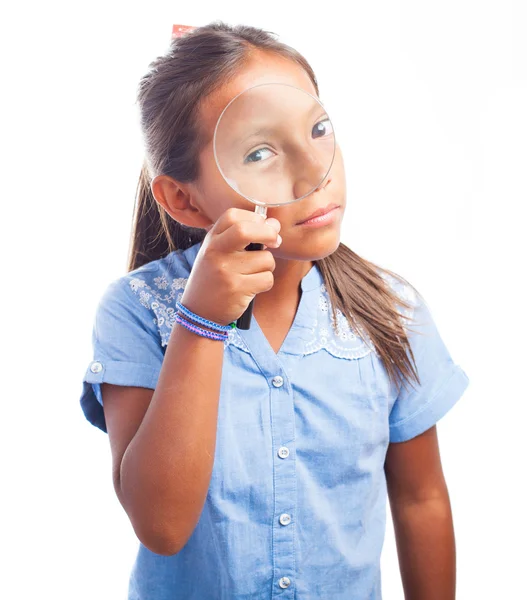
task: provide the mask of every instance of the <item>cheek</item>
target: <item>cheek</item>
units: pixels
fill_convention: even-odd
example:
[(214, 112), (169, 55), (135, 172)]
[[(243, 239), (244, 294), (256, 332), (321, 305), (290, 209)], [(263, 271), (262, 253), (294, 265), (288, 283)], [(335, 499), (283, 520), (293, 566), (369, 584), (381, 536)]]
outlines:
[(327, 190), (328, 194), (332, 196), (333, 201), (340, 203), (344, 208), (346, 205), (346, 181), (344, 165), (341, 153), (336, 153), (332, 167), (330, 172), (330, 176), (332, 180)]
[(205, 206), (209, 217), (216, 222), (229, 208), (237, 208), (254, 211), (255, 205), (240, 195), (228, 185), (219, 171), (210, 168), (207, 172), (207, 176), (202, 177), (200, 188), (201, 201), (203, 206)]
[(207, 212), (208, 217), (215, 222), (231, 207), (242, 208), (248, 210), (254, 210), (255, 205), (241, 196), (228, 185), (218, 168), (212, 150), (212, 144), (209, 144), (204, 150), (200, 157), (201, 175), (199, 183), (199, 191), (201, 204)]
[(345, 173), (343, 157), (339, 147), (337, 145), (337, 151), (336, 151), (330, 174), (331, 173), (333, 175), (336, 183), (345, 188)]

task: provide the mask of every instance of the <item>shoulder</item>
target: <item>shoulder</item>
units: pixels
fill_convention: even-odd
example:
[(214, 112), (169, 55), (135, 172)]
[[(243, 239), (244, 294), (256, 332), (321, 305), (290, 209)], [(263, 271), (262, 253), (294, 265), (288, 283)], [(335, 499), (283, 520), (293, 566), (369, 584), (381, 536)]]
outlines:
[(181, 298), (190, 274), (195, 257), (199, 248), (199, 244), (183, 251), (176, 250), (165, 257), (149, 263), (135, 270), (128, 273), (120, 279), (119, 285), (125, 287), (133, 302), (143, 309), (160, 336), (162, 346), (166, 346), (169, 340), (171, 331), (175, 322), (176, 312), (175, 308), (176, 304)]
[(141, 323), (143, 327), (157, 333), (164, 347), (168, 342), (172, 327), (175, 322), (175, 303), (180, 300), (188, 279), (197, 248), (192, 247), (183, 251), (177, 250), (160, 259), (148, 263), (112, 281), (106, 288), (100, 299), (98, 307), (98, 316), (112, 313)]
[(191, 268), (184, 251), (174, 251), (165, 257), (151, 262), (128, 273), (117, 280), (117, 284), (130, 290), (138, 299), (141, 304), (148, 308), (152, 308), (152, 305), (156, 298), (169, 299), (173, 291), (184, 289), (189, 276)]

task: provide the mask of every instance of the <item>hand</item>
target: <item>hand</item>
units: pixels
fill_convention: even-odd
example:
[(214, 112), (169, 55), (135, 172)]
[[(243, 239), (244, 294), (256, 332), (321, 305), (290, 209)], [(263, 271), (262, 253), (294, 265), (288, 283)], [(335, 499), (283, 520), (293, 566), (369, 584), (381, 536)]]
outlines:
[[(281, 244), (280, 229), (280, 222), (272, 217), (268, 219), (261, 215), (245, 209), (230, 208), (209, 228), (195, 261), (181, 300), (182, 304), (197, 315), (223, 325), (227, 325), (238, 319), (244, 312), (256, 294), (270, 290), (274, 283), (273, 271), (276, 265), (272, 254), (266, 247), (277, 248)], [(264, 250), (248, 251), (244, 249), (251, 243), (260, 243), (264, 245)]]

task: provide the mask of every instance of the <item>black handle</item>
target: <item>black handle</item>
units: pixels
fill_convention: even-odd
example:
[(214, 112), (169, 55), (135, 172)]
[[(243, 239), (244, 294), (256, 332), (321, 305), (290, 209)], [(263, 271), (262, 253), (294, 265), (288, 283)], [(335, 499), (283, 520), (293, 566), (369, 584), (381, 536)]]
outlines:
[[(244, 313), (240, 316), (236, 322), (236, 327), (239, 329), (246, 330), (250, 329), (251, 322), (252, 318), (253, 307), (255, 298), (253, 298), (246, 309)], [(264, 245), (259, 243), (251, 243), (244, 249), (250, 251), (259, 250), (263, 250)]]

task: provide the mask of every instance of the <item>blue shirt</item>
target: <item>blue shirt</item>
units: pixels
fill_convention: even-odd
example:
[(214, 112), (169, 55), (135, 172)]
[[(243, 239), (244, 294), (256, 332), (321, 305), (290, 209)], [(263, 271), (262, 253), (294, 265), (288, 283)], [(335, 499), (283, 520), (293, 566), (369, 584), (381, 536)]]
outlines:
[[(320, 600), (381, 600), (380, 558), (385, 532), (387, 490), (383, 465), (389, 442), (407, 441), (433, 426), (460, 399), (470, 380), (460, 366), (454, 363), (438, 332), (424, 299), (391, 276), (383, 275), (398, 294), (413, 303), (411, 310), (399, 309), (418, 318), (411, 326), (420, 332), (409, 334), (422, 385), (406, 385), (397, 395), (368, 336), (347, 321), (339, 310), (336, 327), (332, 326), (329, 298), (316, 264), (301, 281), (302, 296), (294, 321), (278, 354), (273, 351), (254, 316), (250, 330), (232, 330), (225, 342), (214, 466), (206, 501), (197, 526), (183, 549), (174, 556), (157, 555), (140, 543), (129, 581), (129, 600)], [(102, 382), (155, 389), (175, 316), (175, 303), (180, 299), (201, 243), (142, 266), (109, 284), (97, 307), (93, 332), (93, 358), (84, 375), (81, 405), (87, 420), (106, 432), (100, 388)]]

